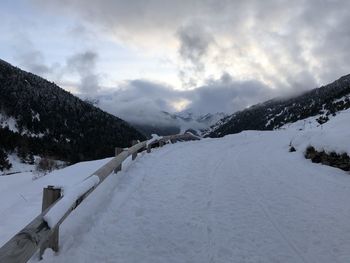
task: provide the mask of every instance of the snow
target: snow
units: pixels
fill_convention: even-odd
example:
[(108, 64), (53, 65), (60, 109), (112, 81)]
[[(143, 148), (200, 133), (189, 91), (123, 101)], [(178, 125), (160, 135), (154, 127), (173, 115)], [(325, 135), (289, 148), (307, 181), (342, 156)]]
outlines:
[(33, 173), (27, 172), (6, 176), (0, 176), (0, 215), (6, 215), (1, 218), (0, 229), (0, 247), (17, 232), (26, 225), (39, 214), (41, 213), (42, 194), (43, 188), (49, 185), (53, 185), (60, 186), (67, 189), (81, 182), (99, 168), (108, 162), (111, 158), (106, 159), (79, 163), (60, 170), (56, 170), (47, 175), (36, 180), (33, 180)]
[(17, 123), (16, 119), (12, 117), (9, 117), (3, 113), (0, 112), (0, 126), (3, 128), (8, 127), (9, 129), (10, 130), (14, 132), (18, 132)]
[(317, 118), (318, 118), (322, 115), (319, 115), (311, 117), (301, 120), (297, 121), (293, 123), (289, 123), (285, 124), (278, 129), (298, 130), (304, 130), (313, 129), (318, 127), (321, 125), (317, 122)]
[(40, 114), (38, 113), (36, 113), (32, 111), (32, 116), (33, 114), (32, 119), (35, 120), (40, 121)]
[[(68, 218), (61, 228), (61, 251), (58, 255), (46, 254), (43, 262), (226, 262), (347, 262), (350, 255), (350, 226), (347, 221), (350, 215), (348, 203), (350, 195), (350, 176), (343, 171), (325, 166), (314, 164), (303, 158), (302, 153), (288, 153), (289, 138), (295, 133), (283, 131), (261, 132), (249, 131), (219, 139), (205, 139), (201, 141), (181, 143), (166, 146), (140, 158), (120, 174), (98, 188), (98, 196), (83, 203), (72, 219)], [(106, 192), (102, 202), (103, 206), (97, 214), (93, 207), (98, 207), (95, 202), (102, 196)]]
[[(23, 172), (30, 172), (36, 169), (34, 164), (32, 165), (21, 162), (21, 161), (16, 154), (13, 153), (8, 155), (8, 159), (12, 166), (9, 170), (1, 171), (0, 172), (0, 176), (9, 174), (13, 174)], [(36, 156), (33, 158), (37, 159), (40, 157)]]
[(56, 205), (51, 209), (48, 212), (44, 217), (44, 219), (48, 224), (49, 228), (54, 228), (73, 204), (83, 195), (89, 190), (99, 184), (100, 181), (98, 176), (93, 175), (73, 187), (66, 189), (63, 188), (63, 195), (62, 199), (58, 201)]
[[(322, 126), (305, 125), (301, 131), (298, 127), (301, 123), (273, 131), (247, 131), (222, 138), (178, 143), (155, 149), (149, 154), (143, 153), (133, 162), (128, 159), (121, 172), (110, 176), (60, 225), (60, 252), (55, 254), (47, 249), (42, 262), (224, 262), (287, 262), (348, 263), (350, 256), (350, 225), (348, 221), (350, 214), (350, 173), (327, 166), (313, 163), (303, 157), (305, 148), (310, 144), (329, 149), (350, 152), (346, 145), (349, 137), (350, 110), (340, 113)], [(40, 212), (42, 187), (48, 185), (63, 185), (66, 197), (70, 191), (79, 192), (75, 187), (110, 159), (81, 163), (52, 173), (35, 181), (28, 180), (29, 173), (0, 178), (0, 198), (5, 201), (0, 203), (0, 213), (5, 215), (0, 225), (0, 245)], [(298, 150), (292, 153), (288, 152), (291, 140)], [(30, 261), (37, 262), (36, 256)]]
[(271, 123), (272, 122), (274, 121), (275, 117), (272, 118), (271, 117), (265, 125), (265, 127), (268, 127)]
[(346, 95), (340, 98), (333, 101), (333, 103), (344, 102), (348, 99), (350, 98), (350, 95), (348, 95), (350, 94)]
[(153, 137), (147, 141), (147, 146), (158, 140), (159, 140), (163, 137), (156, 134), (152, 134), (151, 136)]
[[(1, 113), (0, 111), (0, 127), (3, 128), (7, 127), (10, 130), (15, 133), (17, 133), (19, 132), (18, 128), (17, 121), (15, 118), (7, 116), (5, 113)], [(22, 129), (24, 130), (20, 133), (23, 135), (26, 135), (32, 137), (42, 138), (45, 134), (44, 133), (40, 133), (36, 134), (27, 130), (28, 129)], [(33, 114), (35, 115), (31, 118), (34, 120), (40, 121), (40, 116), (38, 113), (34, 114), (33, 110), (32, 113)]]
[(293, 145), (300, 148), (305, 149), (308, 145), (315, 147), (316, 150), (321, 151), (323, 150), (329, 153), (333, 151), (340, 154), (343, 153), (348, 153), (350, 156), (350, 145), (348, 141), (350, 137), (350, 109), (339, 112), (335, 117), (334, 117), (323, 125), (313, 126), (300, 134), (293, 140)]
[[(12, 153), (8, 155), (8, 159), (12, 166), (9, 170), (0, 171), (0, 176), (10, 176), (21, 173), (29, 172), (33, 172), (33, 177), (34, 179), (41, 176), (45, 175), (45, 173), (41, 173), (36, 171), (36, 163), (40, 162), (41, 157), (39, 156), (33, 156), (34, 158), (34, 164), (23, 163), (16, 153)], [(64, 167), (68, 164), (64, 161), (58, 160), (53, 160), (56, 164), (57, 167), (54, 169), (59, 169)]]

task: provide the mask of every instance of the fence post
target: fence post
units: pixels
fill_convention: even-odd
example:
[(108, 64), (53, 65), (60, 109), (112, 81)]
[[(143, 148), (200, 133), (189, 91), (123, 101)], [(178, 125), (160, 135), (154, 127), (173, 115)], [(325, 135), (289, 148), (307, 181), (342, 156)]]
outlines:
[(147, 153), (150, 153), (151, 151), (151, 145), (149, 145), (151, 144), (147, 145)]
[[(123, 152), (123, 148), (117, 147), (115, 149), (115, 156), (116, 156)], [(121, 163), (119, 166), (114, 169), (114, 173), (118, 173), (116, 172), (121, 171), (122, 167)]]
[[(43, 189), (42, 210), (43, 211), (44, 211), (58, 199), (61, 197), (61, 190), (60, 188), (56, 188), (53, 186), (49, 186)], [(40, 248), (40, 252), (39, 254), (41, 260), (42, 256), (46, 248), (51, 248), (54, 252), (58, 252), (59, 248), (59, 226), (57, 226), (54, 230), (53, 234), (49, 238)]]
[[(137, 150), (136, 152), (132, 154), (132, 160), (135, 160), (137, 156)], [(132, 146), (136, 145), (138, 142), (137, 140), (133, 140), (132, 142)]]

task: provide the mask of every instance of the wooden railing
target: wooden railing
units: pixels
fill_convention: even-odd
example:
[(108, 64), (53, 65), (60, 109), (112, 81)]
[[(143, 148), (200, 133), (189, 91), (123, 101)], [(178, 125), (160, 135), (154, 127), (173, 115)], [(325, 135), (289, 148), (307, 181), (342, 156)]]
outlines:
[[(50, 186), (44, 188), (43, 199), (42, 213), (39, 215), (0, 248), (0, 263), (18, 263), (27, 262), (36, 252), (40, 247), (40, 258), (45, 249), (49, 247), (58, 252), (58, 243), (59, 227), (69, 214), (111, 174), (120, 170), (123, 162), (126, 159), (131, 155), (133, 160), (137, 157), (137, 153), (147, 149), (147, 153), (151, 152), (151, 148), (157, 147), (161, 147), (169, 142), (196, 140), (200, 139), (189, 132), (182, 135), (177, 135), (165, 136), (150, 142), (145, 141), (136, 143), (131, 147), (127, 149), (116, 148), (116, 156), (106, 164), (82, 181), (78, 186), (80, 190), (71, 196), (61, 195), (61, 189)], [(52, 213), (54, 220), (49, 220)]]

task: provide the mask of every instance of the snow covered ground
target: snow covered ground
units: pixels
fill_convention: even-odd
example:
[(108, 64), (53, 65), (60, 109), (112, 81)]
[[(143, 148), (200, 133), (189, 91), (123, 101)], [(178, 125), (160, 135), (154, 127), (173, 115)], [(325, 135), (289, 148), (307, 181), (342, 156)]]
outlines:
[[(1, 171), (0, 172), (0, 176), (5, 175), (13, 174), (17, 173), (30, 172), (35, 170), (35, 166), (34, 164), (32, 165), (25, 163), (21, 162), (20, 158), (15, 154), (13, 153), (8, 156), (8, 159), (12, 166), (9, 170)], [(37, 156), (36, 158), (38, 158)]]
[(54, 171), (48, 175), (33, 181), (33, 174), (28, 172), (5, 176), (0, 176), (0, 213), (2, 216), (0, 224), (0, 247), (18, 231), (38, 215), (41, 211), (42, 194), (43, 188), (49, 185), (57, 185), (68, 189), (79, 183), (98, 168), (106, 163), (109, 159), (79, 163), (60, 170)]
[[(43, 262), (218, 262), (326, 262), (349, 262), (350, 258), (350, 174), (341, 170), (311, 162), (302, 156), (309, 142), (318, 143), (317, 147), (327, 147), (347, 151), (346, 146), (339, 148), (341, 144), (345, 145), (350, 124), (348, 110), (321, 127), (312, 126), (301, 131), (291, 127), (285, 130), (264, 132), (248, 131), (218, 139), (204, 139), (200, 141), (178, 143), (153, 150), (151, 154), (140, 154), (134, 163), (128, 160), (119, 174), (109, 176), (63, 223), (60, 230), (60, 251), (56, 256), (49, 250), (45, 253)], [(0, 246), (41, 211), (41, 189), (48, 184), (63, 185), (66, 189), (72, 187), (109, 160), (80, 163), (52, 173), (32, 182), (30, 174), (0, 177), (0, 212), (3, 216), (0, 225)], [(296, 144), (297, 152), (289, 153), (289, 145), (291, 141)], [(312, 135), (319, 136), (315, 142)]]
[(317, 150), (321, 151), (323, 150), (329, 153), (333, 151), (339, 154), (344, 153), (348, 153), (350, 156), (350, 145), (349, 141), (350, 135), (350, 110), (346, 110), (341, 112), (336, 116), (329, 121), (322, 125), (315, 126), (311, 125), (312, 128), (307, 129), (296, 137), (293, 142), (294, 145), (300, 147), (304, 149), (306, 144), (314, 146)]

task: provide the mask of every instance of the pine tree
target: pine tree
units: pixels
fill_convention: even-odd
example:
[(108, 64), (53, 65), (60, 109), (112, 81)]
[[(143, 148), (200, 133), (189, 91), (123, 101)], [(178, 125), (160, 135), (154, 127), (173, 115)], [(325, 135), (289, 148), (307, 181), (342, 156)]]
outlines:
[(7, 157), (8, 157), (6, 153), (6, 152), (1, 149), (0, 150), (0, 169), (1, 171), (5, 170), (9, 170), (12, 166), (12, 165), (9, 161)]

